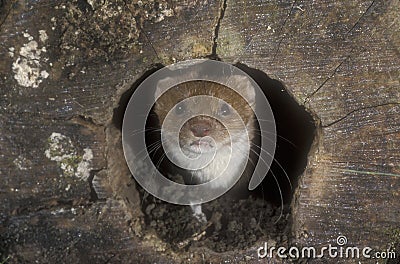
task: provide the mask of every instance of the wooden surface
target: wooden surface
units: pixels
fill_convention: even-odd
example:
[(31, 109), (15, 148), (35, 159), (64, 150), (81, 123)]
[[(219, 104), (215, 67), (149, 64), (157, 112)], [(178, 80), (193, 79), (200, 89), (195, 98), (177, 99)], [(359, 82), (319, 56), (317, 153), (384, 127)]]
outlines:
[(399, 81), (400, 55), (400, 1), (251, 1), (156, 1), (104, 1), (100, 4), (85, 0), (63, 1), (18, 1), (0, 0), (0, 256), (9, 263), (53, 262), (68, 263), (86, 262), (139, 263), (197, 263), (205, 258), (214, 263), (229, 259), (234, 263), (249, 261), (242, 252), (222, 255), (212, 253), (181, 254), (165, 251), (165, 246), (151, 234), (142, 233), (138, 194), (131, 191), (134, 185), (125, 166), (119, 143), (119, 130), (114, 126), (113, 115), (122, 95), (144, 74), (158, 65), (187, 59), (217, 55), (222, 61), (242, 63), (265, 72), (271, 77), (282, 81), (297, 101), (312, 113), (319, 126), (307, 168), (301, 179), (292, 206), (294, 242), (308, 246), (334, 243), (338, 235), (345, 235), (351, 245), (386, 249), (394, 240), (393, 235), (399, 227), (400, 217), (400, 85)]
[[(399, 121), (400, 105), (400, 54), (400, 24), (399, 17), (400, 5), (398, 1), (321, 1), (314, 4), (308, 1), (295, 1), (276, 3), (260, 1), (249, 3), (245, 1), (237, 1), (228, 4), (219, 34), (221, 45), (219, 56), (225, 61), (239, 60), (250, 66), (264, 71), (272, 77), (281, 80), (297, 100), (311, 112), (320, 124), (314, 147), (310, 154), (309, 165), (301, 180), (293, 206), (293, 231), (302, 245), (322, 245), (335, 242), (337, 236), (346, 235), (350, 244), (385, 249), (391, 241), (390, 230), (399, 227), (400, 209), (399, 197), (400, 177), (400, 125)], [(231, 48), (232, 43), (240, 43), (240, 48)], [(232, 41), (239, 38), (242, 42)]]

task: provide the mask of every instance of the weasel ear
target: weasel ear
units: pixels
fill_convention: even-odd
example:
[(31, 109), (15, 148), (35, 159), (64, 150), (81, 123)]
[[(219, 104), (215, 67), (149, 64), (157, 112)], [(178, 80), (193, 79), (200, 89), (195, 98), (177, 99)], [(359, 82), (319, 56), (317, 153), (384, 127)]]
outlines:
[(254, 106), (255, 104), (255, 89), (250, 80), (248, 76), (242, 75), (232, 75), (234, 76), (230, 76), (228, 80), (228, 84), (232, 86), (237, 87), (238, 89), (248, 102), (250, 106)]
[(172, 86), (173, 86), (174, 82), (176, 82), (173, 78), (169, 77), (167, 77), (158, 81), (154, 97), (155, 100), (169, 88)]

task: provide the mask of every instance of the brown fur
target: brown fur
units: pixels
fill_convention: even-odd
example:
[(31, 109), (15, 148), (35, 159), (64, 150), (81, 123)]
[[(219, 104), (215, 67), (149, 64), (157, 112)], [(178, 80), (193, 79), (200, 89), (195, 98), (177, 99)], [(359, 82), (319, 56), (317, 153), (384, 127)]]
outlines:
[[(161, 124), (163, 123), (166, 116), (170, 110), (181, 101), (189, 97), (205, 95), (212, 96), (223, 100), (232, 106), (237, 111), (244, 123), (246, 125), (253, 121), (254, 114), (248, 103), (237, 93), (233, 90), (223, 85), (217, 83), (206, 81), (190, 81), (173, 87), (160, 96), (155, 105), (155, 111)], [(180, 139), (186, 141), (187, 137), (189, 137), (189, 126), (196, 122), (203, 121), (210, 122), (212, 128), (210, 136), (222, 140), (228, 135), (225, 127), (218, 121), (212, 118), (203, 116), (199, 116), (195, 113), (202, 113), (212, 115), (216, 114), (220, 107), (214, 100), (209, 100), (202, 98), (200, 103), (193, 106), (197, 109), (186, 109), (196, 115), (195, 117), (187, 122), (182, 129), (182, 134), (180, 135)], [(241, 125), (241, 120), (236, 120), (231, 116), (224, 117), (222, 116), (220, 121), (228, 122), (231, 127), (240, 129)], [(173, 113), (172, 112), (171, 118), (180, 118)]]

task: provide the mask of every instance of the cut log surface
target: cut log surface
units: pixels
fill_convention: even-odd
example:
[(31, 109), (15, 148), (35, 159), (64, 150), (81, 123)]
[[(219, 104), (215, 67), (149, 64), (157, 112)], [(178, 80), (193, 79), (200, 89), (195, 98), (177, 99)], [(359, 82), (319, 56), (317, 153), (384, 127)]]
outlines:
[(317, 3), (308, 1), (264, 2), (228, 1), (219, 33), (217, 54), (225, 61), (237, 60), (258, 69), (283, 82), (298, 102), (306, 107), (320, 123), (320, 128), (316, 136), (314, 148), (309, 155), (309, 165), (300, 181), (293, 207), (293, 232), (302, 245), (319, 245), (334, 244), (339, 235), (346, 236), (349, 244), (384, 249), (392, 242), (389, 234), (391, 229), (399, 227), (400, 211), (399, 195), (400, 179), (400, 125), (399, 121), (400, 105), (400, 28), (399, 17), (400, 5), (398, 1), (321, 1)]
[(79, 0), (2, 0), (0, 7), (0, 263), (90, 263), (193, 263), (229, 261), (235, 263), (257, 261), (256, 247), (243, 252), (220, 254), (204, 249), (203, 253), (175, 253), (152, 233), (143, 233), (139, 194), (131, 191), (134, 184), (125, 165), (116, 118), (123, 119), (114, 115), (122, 96), (146, 74), (157, 66), (194, 58), (217, 57), (228, 63), (240, 62), (261, 71), (282, 82), (295, 99), (313, 115), (318, 127), (306, 170), (300, 179), (292, 204), (292, 223), (293, 243), (305, 246), (323, 246), (336, 243), (338, 235), (346, 236), (349, 245), (385, 250), (400, 236), (400, 4), (398, 0), (385, 1), (229, 1), (146, 0), (140, 1), (110, 0), (101, 1)]

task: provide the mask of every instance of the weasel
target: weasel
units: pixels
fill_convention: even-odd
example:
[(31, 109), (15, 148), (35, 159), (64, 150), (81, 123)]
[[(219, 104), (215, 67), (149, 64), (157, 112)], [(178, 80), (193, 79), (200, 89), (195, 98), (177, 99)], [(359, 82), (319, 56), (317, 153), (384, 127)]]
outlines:
[[(249, 80), (243, 76), (235, 75), (230, 77), (233, 85), (241, 91), (244, 98), (231, 88), (218, 83), (200, 80), (184, 82), (169, 89), (163, 93), (157, 88), (155, 96), (157, 100), (154, 106), (154, 111), (158, 118), (164, 138), (164, 143), (172, 156), (176, 157), (175, 162), (176, 167), (196, 167), (196, 163), (203, 162), (195, 157), (200, 154), (210, 162), (196, 170), (184, 169), (177, 171), (183, 178), (185, 184), (201, 184), (213, 180), (226, 170), (229, 176), (224, 182), (218, 182), (212, 185), (211, 188), (223, 188), (237, 178), (233, 177), (244, 170), (238, 169), (242, 166), (247, 166), (244, 173), (248, 174), (255, 165), (251, 160), (255, 152), (251, 151), (255, 138), (255, 115), (252, 108), (255, 104), (255, 91)], [(201, 205), (191, 205), (193, 212), (197, 219), (203, 222), (207, 220), (201, 209)], [(176, 124), (183, 122), (178, 137), (173, 135), (172, 131), (176, 130)], [(181, 159), (177, 154), (181, 149), (184, 155), (194, 159)], [(234, 160), (233, 166), (227, 167), (229, 157)], [(185, 100), (193, 97), (197, 98), (191, 101)], [(229, 134), (225, 124), (229, 124)], [(251, 175), (247, 177), (240, 177), (248, 180)], [(243, 153), (250, 153), (249, 157)], [(164, 123), (167, 117), (169, 122)], [(243, 185), (247, 187), (248, 181)], [(247, 133), (243, 128), (244, 123)], [(238, 112), (235, 116), (234, 111)]]

